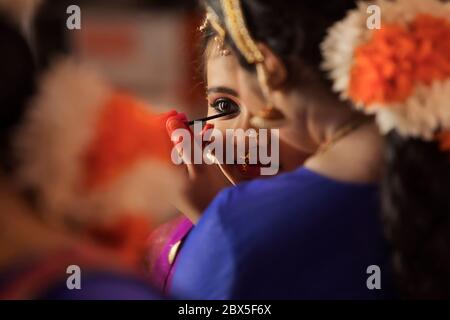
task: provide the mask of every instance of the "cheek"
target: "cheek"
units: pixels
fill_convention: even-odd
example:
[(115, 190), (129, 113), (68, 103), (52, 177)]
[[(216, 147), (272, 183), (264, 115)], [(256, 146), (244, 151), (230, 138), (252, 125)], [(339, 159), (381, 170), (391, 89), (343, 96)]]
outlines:
[(288, 143), (293, 141), (291, 140), (297, 140), (294, 138), (298, 138), (298, 134), (296, 129), (292, 126), (290, 125), (286, 125), (280, 128), (279, 127), (279, 132), (280, 140), (289, 144), (291, 143)]
[(301, 132), (296, 128), (290, 125), (286, 125), (279, 129), (279, 136), (281, 141), (287, 145), (302, 153), (307, 154), (311, 153), (312, 151), (307, 148), (308, 143), (302, 139), (303, 133)]
[(209, 122), (211, 124), (215, 126), (213, 127), (217, 130), (221, 131), (222, 135), (225, 136), (226, 129), (229, 128), (226, 123), (226, 121), (217, 120), (213, 120)]
[(244, 110), (242, 110), (240, 115), (232, 119), (226, 120), (219, 120), (221, 119), (210, 121), (209, 123), (213, 124), (215, 129), (219, 130), (221, 132), (224, 144), (223, 147), (224, 156), (226, 156), (226, 145), (230, 142), (234, 146), (236, 141), (234, 139), (228, 143), (226, 133), (227, 130), (241, 129), (246, 130), (248, 129), (248, 113)]
[(212, 124), (213, 124), (215, 129), (220, 130), (222, 134), (224, 142), (226, 142), (226, 130), (229, 129), (236, 129), (243, 128), (242, 123), (243, 116), (242, 114), (232, 119), (224, 120), (219, 119), (208, 122)]

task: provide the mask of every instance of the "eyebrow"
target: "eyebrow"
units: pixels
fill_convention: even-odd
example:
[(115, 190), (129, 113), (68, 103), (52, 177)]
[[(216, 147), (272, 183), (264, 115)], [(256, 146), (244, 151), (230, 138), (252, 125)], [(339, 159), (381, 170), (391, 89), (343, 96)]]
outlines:
[(239, 97), (238, 93), (234, 90), (230, 88), (219, 86), (217, 87), (213, 87), (209, 88), (208, 87), (206, 92), (207, 94), (214, 93), (224, 93), (237, 97)]

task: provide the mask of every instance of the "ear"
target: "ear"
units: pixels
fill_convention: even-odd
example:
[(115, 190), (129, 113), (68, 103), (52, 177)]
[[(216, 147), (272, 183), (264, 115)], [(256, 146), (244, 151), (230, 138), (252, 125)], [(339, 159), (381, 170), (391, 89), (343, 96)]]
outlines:
[(270, 89), (275, 90), (285, 85), (288, 77), (287, 69), (285, 65), (281, 59), (266, 45), (262, 43), (258, 43), (258, 47), (264, 56), (264, 60), (263, 64), (266, 72), (268, 85), (269, 85)]

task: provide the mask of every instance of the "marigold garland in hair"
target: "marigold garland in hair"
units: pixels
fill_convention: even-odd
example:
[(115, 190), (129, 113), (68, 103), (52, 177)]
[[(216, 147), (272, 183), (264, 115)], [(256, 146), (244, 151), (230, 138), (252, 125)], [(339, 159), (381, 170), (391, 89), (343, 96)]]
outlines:
[[(432, 140), (436, 138), (436, 132), (443, 129), (450, 129), (450, 109), (447, 104), (450, 99), (450, 43), (444, 39), (450, 39), (450, 3), (437, 0), (399, 0), (393, 1), (380, 0), (371, 2), (360, 2), (357, 9), (350, 11), (345, 19), (336, 23), (330, 30), (322, 45), (322, 50), (324, 58), (323, 69), (328, 72), (333, 83), (333, 88), (344, 99), (349, 99), (355, 106), (368, 114), (374, 114), (381, 131), (385, 133), (395, 130), (403, 136)], [(374, 4), (381, 8), (381, 30), (368, 30), (366, 23), (368, 16), (367, 7)]]
[(355, 62), (351, 72), (349, 95), (353, 100), (368, 106), (378, 103), (382, 104), (399, 103), (403, 102), (412, 94), (417, 84), (430, 85), (433, 81), (446, 79), (450, 77), (450, 46), (448, 41), (442, 41), (442, 39), (450, 39), (450, 24), (448, 20), (427, 15), (418, 15), (410, 26), (403, 26), (399, 24), (392, 24), (386, 25), (380, 30), (375, 31), (371, 40), (355, 50)]

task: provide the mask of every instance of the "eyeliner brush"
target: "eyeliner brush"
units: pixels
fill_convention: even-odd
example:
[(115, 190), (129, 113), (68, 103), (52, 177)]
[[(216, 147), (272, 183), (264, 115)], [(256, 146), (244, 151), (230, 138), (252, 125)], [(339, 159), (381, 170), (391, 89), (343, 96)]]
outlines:
[(192, 120), (185, 123), (189, 126), (195, 125), (193, 124), (196, 122), (204, 122), (215, 119), (231, 115), (236, 113), (236, 111), (229, 111), (231, 112), (221, 113), (211, 116), (207, 117), (194, 120)]

